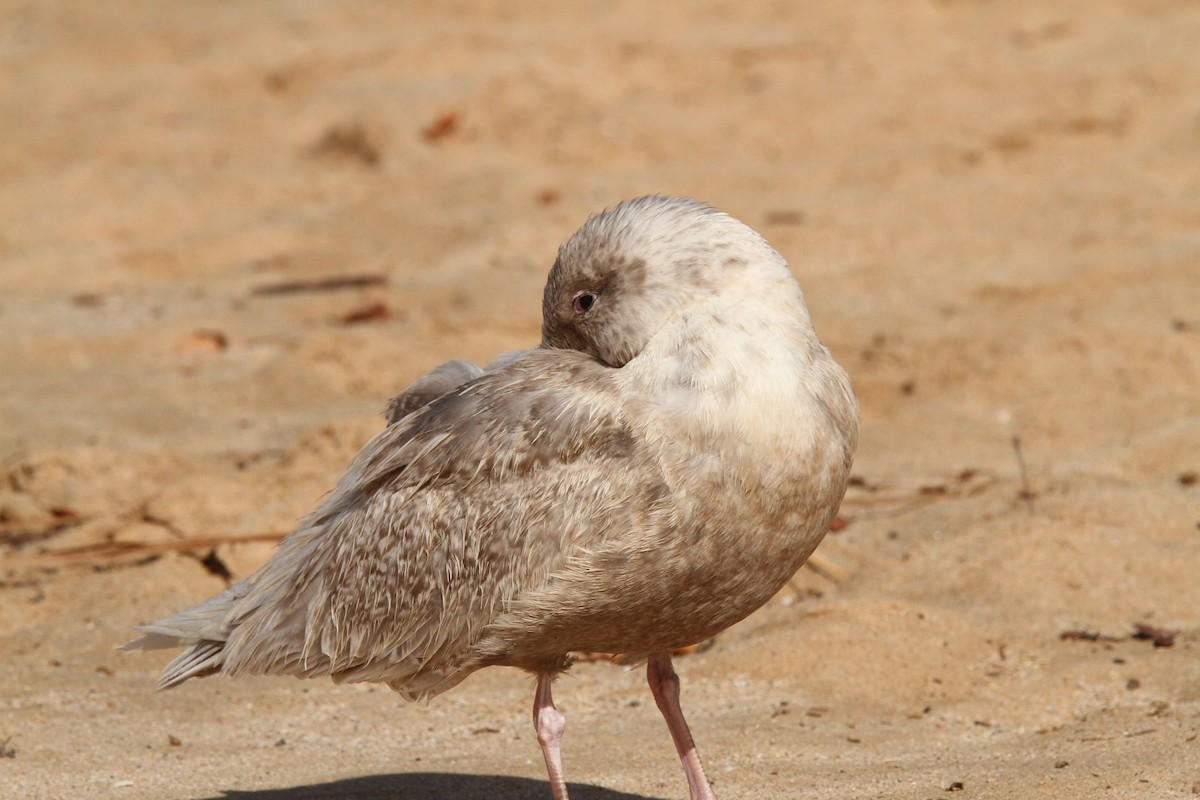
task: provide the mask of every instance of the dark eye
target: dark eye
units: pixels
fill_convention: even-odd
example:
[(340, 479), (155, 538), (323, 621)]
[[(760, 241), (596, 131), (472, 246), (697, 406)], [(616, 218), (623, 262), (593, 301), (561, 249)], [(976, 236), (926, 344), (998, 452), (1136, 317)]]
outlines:
[(594, 306), (598, 298), (597, 294), (593, 292), (584, 291), (575, 295), (573, 302), (573, 310), (578, 315), (583, 315), (589, 312)]

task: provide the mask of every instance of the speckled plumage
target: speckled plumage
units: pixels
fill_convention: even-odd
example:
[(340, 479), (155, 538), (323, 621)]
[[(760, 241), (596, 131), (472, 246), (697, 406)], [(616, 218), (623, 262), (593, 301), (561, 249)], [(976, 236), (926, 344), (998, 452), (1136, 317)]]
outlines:
[[(408, 697), (427, 697), (452, 687), (476, 669), (502, 663), (548, 676), (567, 667), (573, 651), (617, 652), (644, 658), (710, 637), (760, 607), (797, 570), (826, 533), (843, 495), (857, 439), (857, 409), (848, 381), (814, 333), (801, 293), (784, 260), (752, 230), (721, 212), (686, 199), (651, 197), (631, 201), (590, 219), (561, 249), (544, 291), (541, 347), (504, 356), (485, 369), (454, 361), (423, 376), (388, 404), (388, 426), (362, 449), (330, 497), (289, 535), (261, 570), (200, 606), (141, 628), (148, 634), (127, 648), (188, 647), (163, 673), (163, 687), (209, 673), (329, 676), (338, 681), (382, 681)], [(575, 300), (583, 292), (595, 300), (585, 311)]]

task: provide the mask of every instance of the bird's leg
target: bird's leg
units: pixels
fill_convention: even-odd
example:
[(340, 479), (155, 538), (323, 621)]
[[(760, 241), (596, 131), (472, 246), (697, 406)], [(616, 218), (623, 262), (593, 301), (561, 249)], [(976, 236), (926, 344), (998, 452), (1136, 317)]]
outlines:
[(691, 800), (718, 800), (704, 774), (694, 741), (680, 707), (680, 680), (673, 668), (669, 651), (665, 651), (650, 657), (647, 667), (647, 676), (649, 685), (656, 702), (665, 719), (680, 757), (688, 780)]
[(533, 719), (536, 732), (545, 760), (554, 800), (568, 800), (567, 788), (563, 775), (560, 752), (560, 744), (565, 728), (565, 718), (554, 706), (551, 691), (553, 673), (539, 673), (533, 709)]

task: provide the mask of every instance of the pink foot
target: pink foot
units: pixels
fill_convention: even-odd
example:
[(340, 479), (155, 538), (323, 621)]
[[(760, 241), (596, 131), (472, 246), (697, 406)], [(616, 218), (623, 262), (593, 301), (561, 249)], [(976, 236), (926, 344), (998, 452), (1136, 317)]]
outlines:
[(545, 760), (554, 800), (569, 800), (561, 763), (560, 744), (565, 728), (565, 718), (554, 706), (551, 693), (553, 675), (549, 673), (539, 673), (533, 709), (533, 718), (536, 732)]
[(663, 652), (650, 657), (647, 667), (647, 679), (656, 702), (667, 723), (688, 779), (691, 800), (718, 800), (704, 774), (694, 742), (680, 706), (680, 681), (673, 668), (669, 652)]

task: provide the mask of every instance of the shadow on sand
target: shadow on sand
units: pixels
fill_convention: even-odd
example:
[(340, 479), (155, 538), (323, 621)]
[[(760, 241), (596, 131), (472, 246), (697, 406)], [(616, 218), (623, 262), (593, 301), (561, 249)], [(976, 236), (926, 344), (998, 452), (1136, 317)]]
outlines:
[[(325, 783), (254, 791), (225, 791), (218, 797), (204, 798), (210, 800), (324, 800), (335, 798), (350, 800), (549, 800), (551, 792), (546, 781), (504, 776), (436, 773), (403, 773), (352, 778)], [(573, 784), (568, 785), (572, 800), (662, 800), (643, 795), (620, 792), (596, 786)]]

